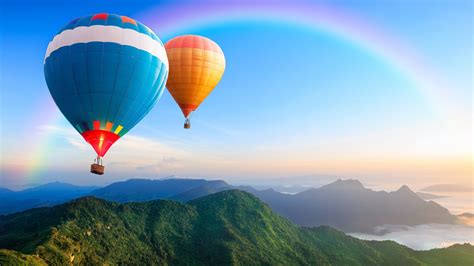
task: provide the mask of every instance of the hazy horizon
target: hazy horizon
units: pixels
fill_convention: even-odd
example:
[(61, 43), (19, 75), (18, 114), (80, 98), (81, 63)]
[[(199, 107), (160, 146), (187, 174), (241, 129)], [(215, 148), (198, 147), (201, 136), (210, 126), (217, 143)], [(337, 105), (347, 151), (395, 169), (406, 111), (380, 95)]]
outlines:
[[(67, 182), (62, 179), (54, 179), (40, 183), (14, 187), (0, 186), (6, 188), (18, 191), (38, 186), (55, 182), (59, 182), (82, 186), (92, 186), (103, 187), (111, 184), (115, 182), (125, 181), (131, 179), (143, 179), (160, 180), (172, 178), (185, 179), (195, 179), (218, 180), (222, 180), (231, 185), (238, 186), (252, 186), (257, 189), (263, 189), (272, 188), (279, 192), (292, 194), (312, 188), (317, 188), (334, 182), (340, 179), (345, 180), (354, 179), (353, 178), (333, 177), (329, 176), (317, 179), (312, 179), (308, 176), (301, 179), (294, 178), (258, 179), (236, 180), (221, 178), (210, 178), (182, 176), (163, 176), (165, 177), (152, 178), (138, 177), (119, 179), (108, 182), (101, 181), (96, 183), (83, 183)], [(456, 215), (464, 213), (474, 213), (474, 188), (468, 184), (456, 184), (461, 186), (467, 191), (441, 191), (437, 192), (423, 191), (422, 189), (432, 185), (447, 185), (445, 184), (429, 184), (422, 186), (411, 186), (408, 184), (388, 184), (365, 183), (363, 180), (355, 179), (356, 180), (360, 181), (365, 188), (377, 191), (385, 191), (389, 192), (398, 190), (401, 186), (406, 185), (414, 192), (423, 192), (443, 197), (430, 200), (433, 201), (448, 209), (452, 214)]]
[[(296, 176), (268, 177), (239, 177), (207, 176), (177, 175), (135, 176), (121, 175), (120, 177), (98, 178), (87, 173), (82, 175), (74, 175), (68, 178), (68, 174), (51, 174), (51, 177), (42, 178), (39, 182), (30, 182), (18, 183), (16, 179), (8, 183), (9, 179), (3, 179), (2, 187), (14, 190), (19, 190), (27, 188), (55, 182), (67, 183), (80, 186), (105, 186), (115, 182), (125, 181), (131, 179), (148, 179), (155, 180), (175, 178), (180, 179), (195, 179), (218, 180), (222, 180), (230, 184), (237, 185), (272, 186), (292, 187), (299, 186), (304, 187), (304, 186), (316, 188), (336, 181), (340, 179), (345, 180), (357, 180), (362, 183), (364, 187), (376, 190), (380, 190), (391, 191), (396, 190), (405, 185), (409, 186), (414, 191), (419, 191), (427, 187), (435, 185), (458, 185), (467, 189), (474, 189), (473, 183), (453, 183), (445, 182), (447, 183), (411, 182), (403, 182), (402, 180), (389, 182), (382, 180), (370, 178), (336, 175), (318, 175)], [(442, 192), (437, 194), (444, 194)], [(436, 192), (431, 193), (436, 194)]]

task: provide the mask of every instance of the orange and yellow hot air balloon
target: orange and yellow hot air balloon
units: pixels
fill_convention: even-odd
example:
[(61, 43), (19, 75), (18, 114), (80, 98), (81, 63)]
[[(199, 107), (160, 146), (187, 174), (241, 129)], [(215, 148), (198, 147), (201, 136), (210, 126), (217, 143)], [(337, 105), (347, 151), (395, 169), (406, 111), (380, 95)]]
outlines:
[(225, 69), (225, 57), (220, 47), (213, 41), (205, 37), (193, 35), (182, 35), (174, 38), (168, 41), (165, 46), (169, 62), (169, 75), (166, 86), (170, 93), (181, 109), (186, 119), (184, 128), (190, 128), (190, 122), (189, 118), (192, 112), (196, 110), (198, 107), (220, 81)]

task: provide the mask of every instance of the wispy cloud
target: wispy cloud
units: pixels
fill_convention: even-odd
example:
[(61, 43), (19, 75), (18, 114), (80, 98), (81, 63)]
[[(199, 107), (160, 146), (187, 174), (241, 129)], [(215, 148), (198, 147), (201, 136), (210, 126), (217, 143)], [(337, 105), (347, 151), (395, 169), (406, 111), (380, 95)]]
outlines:
[[(188, 152), (184, 149), (175, 141), (168, 141), (134, 135), (125, 135), (111, 148), (105, 159), (107, 164), (116, 168), (127, 171), (156, 172), (166, 169), (175, 169), (181, 166), (180, 162), (187, 157)], [(38, 128), (39, 134), (46, 134), (58, 140), (63, 140), (67, 143), (65, 148), (74, 149), (74, 154), (83, 153), (89, 154), (93, 148), (75, 131), (71, 128), (52, 125), (44, 125)]]
[(55, 135), (66, 136), (77, 135), (77, 132), (72, 129), (72, 128), (46, 124), (47, 125), (42, 125), (38, 126), (37, 130), (38, 134), (47, 135)]
[(69, 127), (62, 127), (54, 125), (42, 125), (38, 127), (38, 134), (42, 135), (46, 135), (50, 137), (61, 138), (65, 140), (74, 147), (83, 150), (85, 150), (89, 148), (88, 144), (84, 141), (80, 135), (73, 129)]
[(176, 168), (180, 168), (182, 165), (179, 159), (171, 157), (165, 157), (160, 161), (156, 163), (147, 165), (144, 165), (136, 167), (137, 170), (142, 171), (151, 171), (155, 172), (159, 171), (163, 169)]

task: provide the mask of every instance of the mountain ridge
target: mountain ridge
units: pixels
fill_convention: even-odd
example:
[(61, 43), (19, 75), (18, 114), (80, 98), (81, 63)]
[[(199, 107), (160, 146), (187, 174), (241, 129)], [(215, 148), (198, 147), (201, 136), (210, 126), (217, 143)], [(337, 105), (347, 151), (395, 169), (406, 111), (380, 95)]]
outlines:
[(391, 241), (365, 241), (348, 236), (341, 232), (326, 226), (317, 228), (300, 228), (273, 212), (270, 207), (249, 193), (237, 190), (229, 190), (216, 193), (185, 203), (167, 200), (156, 200), (144, 202), (117, 203), (91, 197), (86, 197), (53, 207), (46, 207), (0, 217), (0, 261), (6, 264), (26, 260), (35, 265), (54, 264), (165, 264), (224, 265), (237, 264), (336, 265), (419, 265), (430, 261), (432, 265), (442, 265), (445, 260), (456, 261), (460, 265), (469, 265), (474, 263), (474, 247), (470, 245), (457, 245), (449, 249), (442, 249), (425, 252), (415, 251)]
[[(455, 223), (457, 217), (450, 214), (448, 210), (434, 202), (426, 201), (422, 199), (406, 185), (401, 186), (398, 190), (389, 192), (383, 191), (375, 191), (364, 187), (362, 183), (355, 179), (340, 179), (319, 188), (311, 188), (295, 194), (280, 193), (272, 189), (258, 190), (248, 186), (232, 186), (222, 180), (186, 179), (171, 178), (154, 180), (146, 179), (130, 179), (125, 181), (115, 182), (107, 186), (84, 193), (78, 196), (91, 195), (105, 199), (119, 202), (144, 201), (159, 199), (170, 199), (185, 202), (204, 196), (226, 190), (239, 189), (252, 193), (268, 204), (276, 212), (295, 223), (304, 226), (312, 226), (329, 225), (345, 232), (360, 232), (371, 233), (376, 226), (381, 226), (385, 224), (394, 224), (415, 225), (427, 223)], [(50, 201), (42, 204), (37, 204), (33, 207), (50, 206)], [(23, 203), (26, 207), (35, 203)]]
[(375, 191), (364, 187), (360, 182), (353, 180), (346, 181), (340, 179), (332, 183), (318, 188), (314, 188), (295, 194), (283, 194), (276, 192), (248, 190), (268, 204), (279, 214), (297, 224), (304, 226), (330, 225), (345, 232), (365, 232), (372, 233), (375, 227), (386, 224), (394, 224), (415, 225), (429, 223), (443, 223), (450, 224), (455, 223), (456, 217), (450, 214), (448, 210), (433, 201), (425, 201), (421, 198), (407, 186), (401, 186), (398, 190), (389, 192), (383, 191)]
[(7, 214), (21, 211), (33, 208), (49, 206), (53, 206), (75, 198), (80, 197), (98, 188), (94, 186), (78, 186), (67, 183), (59, 182), (57, 181), (18, 191), (9, 190), (9, 189), (0, 188), (0, 214)]
[[(208, 183), (217, 182), (225, 182), (220, 180), (215, 181), (213, 180), (198, 179), (178, 178), (171, 178), (169, 179), (158, 179), (154, 180), (148, 179), (130, 179), (125, 181), (115, 182), (107, 186), (95, 190), (91, 192), (91, 195), (102, 198), (119, 202), (140, 201), (168, 198), (186, 191), (203, 185)], [(185, 182), (186, 186), (183, 185)]]

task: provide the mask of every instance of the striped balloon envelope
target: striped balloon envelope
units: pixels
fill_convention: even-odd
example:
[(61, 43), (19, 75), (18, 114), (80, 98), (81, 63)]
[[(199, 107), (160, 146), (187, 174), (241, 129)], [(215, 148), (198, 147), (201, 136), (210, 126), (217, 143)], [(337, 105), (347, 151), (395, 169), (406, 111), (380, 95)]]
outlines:
[(181, 109), (186, 119), (185, 128), (190, 128), (189, 117), (212, 91), (221, 79), (225, 69), (225, 57), (220, 47), (213, 41), (205, 37), (193, 35), (182, 35), (174, 38), (168, 41), (165, 46), (170, 65), (170, 75), (167, 84), (168, 90)]
[(131, 129), (147, 114), (160, 98), (163, 92), (168, 75), (168, 61), (165, 49), (162, 42), (149, 28), (137, 21), (128, 17), (110, 14), (96, 14), (75, 19), (62, 28), (48, 45), (44, 61), (44, 73), (49, 90), (55, 102), (63, 114), (71, 124), (95, 150), (100, 160), (114, 143)]

